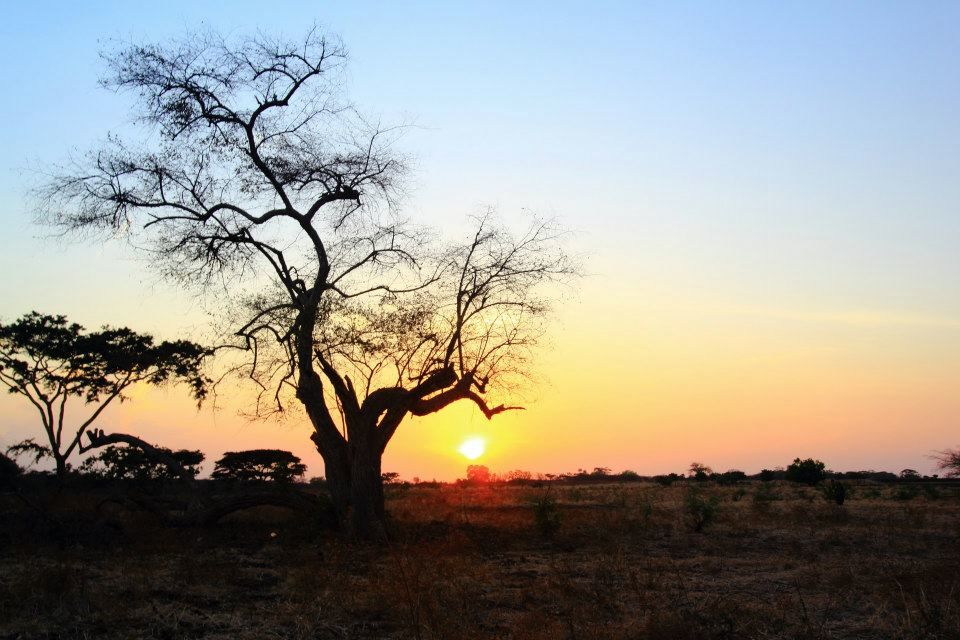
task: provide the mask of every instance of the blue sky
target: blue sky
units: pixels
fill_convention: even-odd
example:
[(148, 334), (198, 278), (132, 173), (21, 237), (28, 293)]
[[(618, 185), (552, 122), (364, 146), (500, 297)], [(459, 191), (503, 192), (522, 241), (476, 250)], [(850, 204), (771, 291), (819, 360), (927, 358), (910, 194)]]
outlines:
[[(618, 318), (619, 345), (594, 345), (593, 353), (627, 349), (634, 368), (653, 350), (664, 363), (683, 352), (661, 346), (704, 344), (704, 358), (719, 362), (741, 331), (749, 330), (774, 353), (786, 353), (790, 345), (848, 355), (816, 365), (851, 372), (884, 369), (914, 372), (914, 386), (901, 386), (905, 415), (887, 426), (891, 442), (873, 458), (894, 465), (897, 438), (926, 433), (916, 451), (946, 446), (956, 402), (946, 391), (916, 396), (960, 375), (960, 178), (960, 3), (951, 2), (367, 3), (232, 2), (227, 4), (170, 1), (162, 3), (20, 3), (7, 9), (0, 29), (1, 81), (7, 97), (0, 102), (0, 222), (5, 230), (0, 266), (9, 276), (0, 287), (0, 318), (9, 319), (31, 308), (65, 312), (89, 323), (125, 323), (160, 333), (198, 323), (195, 305), (156, 281), (142, 262), (122, 246), (78, 246), (37, 238), (23, 194), (34, 169), (91, 145), (127, 119), (129, 101), (98, 88), (99, 49), (113, 39), (162, 39), (198, 26), (241, 32), (257, 29), (296, 36), (315, 22), (342, 36), (351, 53), (350, 94), (369, 113), (416, 123), (400, 144), (416, 160), (408, 214), (452, 230), (468, 214), (489, 203), (509, 217), (524, 209), (555, 215), (577, 232), (577, 249), (586, 256), (589, 273), (577, 303), (563, 315), (558, 342), (573, 333), (578, 344), (597, 317)], [(858, 434), (872, 418), (853, 413), (845, 419)], [(774, 358), (768, 376), (782, 375), (789, 362)], [(595, 463), (619, 464), (597, 449)], [(577, 466), (561, 455), (557, 465)]]

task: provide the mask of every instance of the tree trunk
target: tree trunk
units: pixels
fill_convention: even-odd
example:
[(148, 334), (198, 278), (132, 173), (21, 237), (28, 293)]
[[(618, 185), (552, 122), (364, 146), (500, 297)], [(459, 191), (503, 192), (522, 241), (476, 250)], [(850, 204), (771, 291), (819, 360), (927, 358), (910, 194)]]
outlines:
[(381, 458), (378, 449), (371, 443), (351, 443), (351, 447), (353, 455), (350, 471), (350, 492), (351, 498), (350, 531), (353, 536), (359, 539), (377, 541), (385, 541), (386, 537), (384, 500), (381, 467)]
[(326, 485), (332, 501), (340, 526), (346, 525), (351, 501), (350, 480), (350, 465), (348, 453), (345, 447), (331, 453), (326, 453), (318, 448), (324, 460)]
[(64, 457), (54, 453), (55, 460), (56, 464), (56, 473), (58, 478), (61, 482), (65, 480), (67, 471), (66, 463)]

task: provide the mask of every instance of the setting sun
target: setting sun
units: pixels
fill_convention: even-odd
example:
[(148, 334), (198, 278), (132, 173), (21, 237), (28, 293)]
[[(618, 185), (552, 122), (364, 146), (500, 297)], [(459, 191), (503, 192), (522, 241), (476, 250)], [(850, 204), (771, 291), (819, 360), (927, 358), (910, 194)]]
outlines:
[(475, 436), (466, 439), (460, 446), (458, 450), (462, 455), (471, 460), (474, 460), (480, 457), (485, 452), (486, 444), (485, 439), (479, 436)]

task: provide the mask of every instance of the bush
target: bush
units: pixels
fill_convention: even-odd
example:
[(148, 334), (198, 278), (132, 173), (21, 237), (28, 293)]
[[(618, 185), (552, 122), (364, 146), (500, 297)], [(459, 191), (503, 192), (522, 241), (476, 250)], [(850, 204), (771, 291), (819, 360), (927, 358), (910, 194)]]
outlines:
[[(138, 447), (116, 446), (108, 446), (97, 455), (87, 458), (80, 467), (80, 472), (113, 480), (123, 479), (134, 480), (150, 480), (171, 479), (176, 477), (167, 466), (156, 461)], [(204, 454), (198, 450), (182, 450), (174, 451), (161, 447), (156, 448), (171, 456), (192, 476), (196, 476), (199, 471), (199, 466), (204, 459)]]
[(16, 484), (19, 477), (23, 471), (15, 461), (3, 454), (0, 454), (0, 489), (13, 488)]
[(825, 464), (821, 461), (810, 458), (803, 460), (797, 458), (786, 468), (786, 479), (793, 482), (815, 485), (825, 478)]
[(662, 486), (671, 486), (675, 482), (684, 479), (682, 475), (674, 473), (663, 475), (657, 475), (653, 477), (654, 481)]
[(910, 484), (897, 486), (892, 495), (893, 499), (906, 501), (911, 500), (919, 496), (920, 491), (916, 485)]
[(714, 474), (710, 477), (719, 483), (718, 484), (725, 486), (733, 485), (746, 480), (747, 476), (743, 471), (735, 470), (731, 470), (718, 474)]
[(833, 502), (839, 505), (843, 505), (849, 493), (847, 486), (843, 483), (835, 480), (832, 480), (822, 486), (822, 492), (825, 500)]
[(561, 525), (561, 516), (559, 508), (555, 499), (551, 494), (549, 488), (541, 494), (533, 504), (534, 520), (536, 528), (542, 537), (547, 538), (552, 538), (554, 534), (558, 531)]
[(766, 513), (770, 508), (770, 503), (781, 499), (780, 495), (776, 493), (772, 485), (768, 483), (761, 483), (754, 493), (752, 498), (754, 509), (762, 513)]
[(715, 519), (719, 509), (719, 496), (704, 496), (700, 490), (696, 487), (690, 487), (687, 493), (685, 501), (685, 520), (687, 525), (693, 532), (700, 533)]
[(776, 479), (777, 472), (769, 469), (763, 469), (758, 475), (759, 479), (764, 482), (768, 482)]

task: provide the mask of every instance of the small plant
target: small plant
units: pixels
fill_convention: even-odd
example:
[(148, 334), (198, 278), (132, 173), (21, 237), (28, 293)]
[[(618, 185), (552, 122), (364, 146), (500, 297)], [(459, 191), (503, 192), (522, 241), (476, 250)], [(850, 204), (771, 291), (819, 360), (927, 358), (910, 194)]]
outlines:
[(561, 525), (561, 514), (556, 500), (553, 496), (548, 488), (533, 502), (534, 522), (537, 530), (543, 538), (552, 538), (559, 529)]
[(842, 482), (834, 480), (831, 480), (824, 484), (821, 489), (824, 499), (830, 502), (834, 502), (838, 505), (843, 505), (849, 492), (848, 487)]
[(692, 486), (687, 493), (685, 501), (685, 518), (687, 526), (694, 532), (699, 533), (709, 526), (715, 518), (719, 509), (719, 496), (704, 496), (702, 492), (696, 487)]

